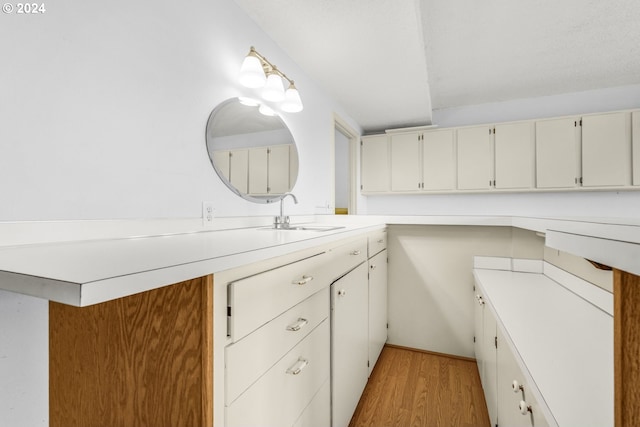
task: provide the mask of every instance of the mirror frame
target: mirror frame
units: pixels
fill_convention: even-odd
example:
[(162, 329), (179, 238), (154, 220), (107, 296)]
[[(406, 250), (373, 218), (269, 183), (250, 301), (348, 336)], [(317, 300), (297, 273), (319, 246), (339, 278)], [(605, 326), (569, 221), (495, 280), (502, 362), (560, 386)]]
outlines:
[[(205, 129), (205, 145), (210, 162), (221, 181), (234, 193), (243, 199), (254, 203), (267, 204), (279, 202), (283, 198), (285, 193), (271, 196), (267, 195), (263, 197), (261, 196), (254, 196), (244, 193), (237, 188), (227, 179), (219, 168), (215, 163), (212, 155), (214, 150), (210, 150), (210, 135), (211, 127), (215, 116), (223, 109), (232, 103), (242, 103), (237, 96), (223, 101), (212, 110), (208, 117)], [(280, 115), (276, 111), (275, 115), (282, 125), (285, 130), (287, 130), (291, 138), (291, 145), (293, 146), (295, 154), (299, 161), (297, 145), (292, 133), (288, 126)], [(291, 191), (296, 184), (299, 172), (297, 170), (294, 182), (290, 184), (288, 191)], [(262, 114), (258, 112), (256, 105), (256, 114)]]

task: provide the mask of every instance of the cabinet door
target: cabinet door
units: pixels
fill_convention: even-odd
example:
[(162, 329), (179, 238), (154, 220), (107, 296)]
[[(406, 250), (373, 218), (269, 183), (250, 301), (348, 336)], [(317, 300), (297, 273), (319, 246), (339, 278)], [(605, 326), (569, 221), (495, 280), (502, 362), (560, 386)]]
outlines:
[(248, 193), (249, 166), (248, 159), (248, 150), (234, 150), (230, 152), (229, 163), (229, 180), (234, 187), (244, 194)]
[(456, 186), (456, 156), (454, 136), (454, 130), (443, 130), (423, 133), (423, 190), (454, 190)]
[(289, 145), (280, 145), (270, 147), (268, 151), (268, 190), (269, 194), (283, 194), (289, 190), (289, 167), (290, 163), (289, 156)]
[(420, 176), (420, 150), (419, 133), (411, 133), (407, 134), (402, 134), (392, 135), (390, 139), (391, 151), (391, 191), (418, 191), (421, 183)]
[(497, 341), (497, 323), (495, 318), (489, 308), (484, 303), (483, 328), (484, 329), (483, 336), (484, 376), (484, 382), (482, 383), (485, 395), (491, 425), (496, 425), (498, 422), (498, 406), (497, 383), (497, 349), (496, 345)]
[(633, 165), (633, 185), (640, 185), (640, 111), (636, 111), (632, 113), (632, 136), (633, 138), (632, 143)]
[(266, 147), (261, 147), (259, 148), (253, 148), (249, 150), (248, 157), (249, 170), (248, 179), (248, 188), (250, 194), (259, 195), (265, 195), (268, 193), (267, 189), (268, 179), (268, 152)]
[(577, 125), (579, 118), (559, 119), (536, 121), (536, 188), (571, 188), (577, 186), (579, 156), (579, 129)]
[(496, 125), (495, 130), (494, 142), (495, 146), (495, 188), (508, 189), (522, 189), (533, 188), (534, 184), (534, 167), (535, 163), (534, 148), (534, 129), (533, 122), (527, 122), (523, 123), (519, 123)]
[(484, 298), (478, 289), (477, 284), (476, 289), (474, 309), (474, 349), (479, 375), (482, 383), (485, 383), (484, 374), (485, 359), (484, 352)]
[(368, 363), (369, 367), (368, 374), (370, 375), (387, 340), (387, 251), (385, 249), (369, 260), (369, 352)]
[(376, 135), (378, 136), (363, 137), (361, 147), (361, 189), (365, 192), (385, 192), (389, 191), (390, 185), (389, 183), (390, 179), (389, 165), (388, 140), (387, 135)]
[(465, 190), (479, 190), (488, 189), (492, 188), (493, 174), (492, 134), (491, 133), (492, 129), (488, 126), (481, 126), (477, 127), (457, 129), (457, 165), (458, 189)]
[(218, 171), (229, 181), (229, 171), (230, 153), (227, 149), (223, 151), (217, 151), (213, 152), (212, 156), (212, 160)]
[(331, 344), (332, 406), (332, 426), (337, 427), (344, 427), (348, 426), (366, 384), (368, 377), (367, 361), (368, 357), (368, 292), (367, 263), (362, 263), (355, 269), (331, 285)]
[(613, 186), (623, 186), (631, 184), (631, 130), (629, 113), (613, 113), (582, 117), (582, 175), (584, 187)]

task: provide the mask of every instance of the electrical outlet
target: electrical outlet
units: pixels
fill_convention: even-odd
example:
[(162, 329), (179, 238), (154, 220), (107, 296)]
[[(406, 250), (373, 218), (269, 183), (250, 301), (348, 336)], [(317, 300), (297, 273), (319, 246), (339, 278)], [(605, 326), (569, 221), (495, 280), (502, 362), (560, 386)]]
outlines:
[(209, 226), (213, 225), (215, 214), (214, 202), (209, 201), (203, 201), (202, 206), (202, 216), (203, 226)]

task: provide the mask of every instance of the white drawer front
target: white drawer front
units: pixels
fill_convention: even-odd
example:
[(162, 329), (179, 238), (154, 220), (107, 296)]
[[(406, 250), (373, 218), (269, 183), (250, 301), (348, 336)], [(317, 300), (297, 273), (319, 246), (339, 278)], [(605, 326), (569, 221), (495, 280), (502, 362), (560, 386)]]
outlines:
[(367, 237), (362, 237), (336, 247), (331, 250), (331, 257), (332, 261), (331, 265), (332, 277), (332, 282), (351, 270), (367, 259)]
[(387, 234), (386, 230), (382, 230), (374, 233), (371, 233), (368, 237), (368, 257), (370, 258), (386, 248), (387, 246)]
[(295, 424), (294, 427), (329, 427), (331, 424), (330, 389), (330, 381), (327, 380), (300, 417)]
[(312, 257), (243, 279), (233, 282), (229, 286), (229, 297), (231, 309), (231, 316), (229, 322), (231, 337), (237, 341), (259, 327), (330, 284), (331, 272), (327, 267), (331, 259), (329, 253), (324, 253)]
[[(329, 349), (330, 341), (329, 328), (330, 322), (326, 319), (310, 334), (280, 360), (264, 375), (227, 408), (226, 426), (267, 426), (279, 427), (292, 426), (328, 378), (330, 370), (330, 354)], [(300, 368), (303, 364), (302, 359), (309, 362), (295, 375), (287, 371), (293, 368)]]
[(226, 371), (226, 391), (225, 395), (226, 403), (230, 404), (245, 390), (299, 342), (319, 325), (324, 320), (328, 318), (330, 301), (329, 288), (326, 287), (245, 337), (225, 349)]

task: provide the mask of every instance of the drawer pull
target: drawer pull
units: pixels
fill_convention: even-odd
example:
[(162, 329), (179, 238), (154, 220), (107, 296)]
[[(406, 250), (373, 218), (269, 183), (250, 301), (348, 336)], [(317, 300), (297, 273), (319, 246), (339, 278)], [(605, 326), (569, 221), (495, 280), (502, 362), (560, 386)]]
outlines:
[(479, 304), (480, 305), (484, 305), (485, 303), (482, 296), (480, 295), (476, 295), (476, 298)]
[(532, 410), (531, 406), (526, 403), (525, 401), (521, 400), (519, 403), (519, 410), (522, 415), (526, 415), (531, 412), (532, 412)]
[(358, 250), (354, 250), (356, 251), (351, 252), (351, 255), (356, 255), (354, 256), (360, 255), (361, 252)]
[(296, 375), (300, 374), (306, 367), (307, 366), (309, 362), (308, 360), (301, 357), (299, 357), (298, 361), (291, 367), (286, 371), (287, 374)]
[(346, 295), (346, 290), (344, 289), (342, 289), (338, 291), (338, 296), (340, 296), (341, 297)]
[(517, 393), (521, 391), (524, 391), (524, 386), (520, 384), (519, 384), (517, 380), (514, 380), (512, 383), (512, 388), (514, 393)]
[(304, 285), (308, 283), (313, 280), (313, 276), (311, 276), (303, 275), (301, 279), (295, 280), (291, 283), (298, 285)]
[(375, 270), (376, 269), (376, 265), (375, 264), (371, 264), (373, 265), (370, 265), (371, 270)]
[(303, 318), (298, 318), (298, 320), (294, 323), (290, 325), (288, 325), (286, 329), (289, 331), (298, 331), (308, 323), (308, 320)]

